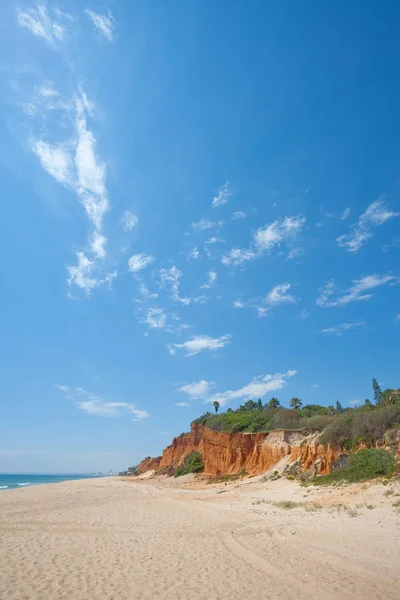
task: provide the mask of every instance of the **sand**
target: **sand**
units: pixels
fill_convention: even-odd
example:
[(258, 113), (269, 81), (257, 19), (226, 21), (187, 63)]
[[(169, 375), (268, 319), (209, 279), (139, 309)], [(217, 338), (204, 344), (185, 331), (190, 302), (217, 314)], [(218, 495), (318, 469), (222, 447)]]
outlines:
[[(78, 600), (215, 599), (376, 600), (398, 600), (400, 593), (400, 512), (392, 506), (400, 497), (400, 485), (361, 485), (340, 489), (303, 489), (295, 482), (285, 480), (262, 482), (257, 478), (240, 483), (195, 486), (183, 478), (179, 488), (175, 479), (164, 482), (152, 479), (137, 482), (106, 478), (94, 480), (83, 480), (0, 492), (0, 600)], [(290, 499), (305, 504), (287, 510), (273, 503)]]

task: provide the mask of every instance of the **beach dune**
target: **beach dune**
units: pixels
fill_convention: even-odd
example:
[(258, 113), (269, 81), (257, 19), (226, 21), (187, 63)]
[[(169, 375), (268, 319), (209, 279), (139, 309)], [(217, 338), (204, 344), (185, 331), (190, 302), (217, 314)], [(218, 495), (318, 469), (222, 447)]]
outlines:
[(312, 512), (300, 507), (287, 511), (273, 503), (283, 497), (300, 499), (307, 494), (295, 482), (253, 483), (243, 486), (206, 486), (202, 489), (170, 487), (150, 481), (135, 482), (104, 478), (40, 486), (0, 493), (1, 516), (0, 571), (0, 600), (113, 600), (180, 599), (184, 600), (263, 599), (314, 600), (373, 599), (398, 600), (400, 587), (400, 515), (375, 495), (376, 510), (361, 509), (355, 519), (345, 511), (323, 509)]

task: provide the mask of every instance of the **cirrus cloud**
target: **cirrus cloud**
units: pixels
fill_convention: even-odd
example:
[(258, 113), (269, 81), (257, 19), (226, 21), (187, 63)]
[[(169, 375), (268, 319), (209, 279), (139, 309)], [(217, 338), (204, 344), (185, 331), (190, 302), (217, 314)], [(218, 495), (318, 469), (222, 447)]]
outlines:
[(128, 260), (128, 265), (129, 271), (135, 273), (140, 271), (144, 269), (148, 266), (154, 261), (154, 257), (147, 255), (143, 253), (138, 254), (134, 255)]
[(183, 386), (177, 390), (180, 391), (188, 395), (191, 399), (197, 399), (206, 398), (212, 390), (217, 385), (213, 382), (208, 382), (204, 380), (199, 381), (190, 383)]
[[(353, 224), (350, 233), (339, 236), (336, 241), (339, 246), (345, 248), (350, 252), (357, 253), (366, 241), (372, 237), (374, 228), (381, 226), (390, 219), (400, 216), (400, 212), (394, 212), (388, 209), (383, 199), (379, 199), (369, 205), (365, 211), (360, 217), (357, 223)], [(344, 216), (345, 212), (341, 218), (346, 218)]]
[(213, 199), (212, 203), (212, 207), (215, 208), (223, 205), (228, 203), (231, 194), (229, 190), (229, 183), (228, 181), (220, 187), (217, 194)]
[(353, 329), (361, 328), (365, 327), (366, 322), (355, 322), (351, 323), (342, 323), (338, 325), (329, 327), (321, 330), (322, 333), (327, 334), (339, 336), (343, 335), (346, 332)]
[(85, 13), (86, 13), (100, 35), (109, 41), (113, 41), (114, 37), (115, 21), (110, 11), (109, 11), (108, 15), (103, 15), (95, 12), (85, 8)]
[(95, 394), (91, 393), (80, 387), (67, 386), (63, 385), (55, 385), (54, 387), (62, 393), (65, 399), (72, 401), (81, 411), (91, 415), (114, 418), (121, 416), (124, 412), (132, 416), (132, 421), (140, 421), (150, 416), (148, 412), (137, 408), (135, 404), (131, 403), (115, 401), (108, 401)]
[(393, 285), (399, 281), (399, 278), (388, 274), (383, 275), (373, 274), (358, 279), (354, 279), (352, 285), (342, 292), (337, 293), (337, 287), (334, 280), (329, 280), (320, 290), (320, 294), (315, 303), (320, 307), (331, 307), (344, 306), (351, 302), (362, 301), (366, 301), (372, 298), (374, 294), (369, 291), (373, 289), (388, 284)]
[(187, 356), (192, 356), (203, 351), (209, 351), (214, 352), (226, 346), (230, 342), (232, 335), (225, 335), (218, 338), (213, 338), (209, 336), (195, 336), (183, 343), (177, 343), (168, 345), (168, 348), (171, 354), (175, 354), (177, 348), (185, 350)]
[(217, 401), (223, 406), (232, 400), (241, 399), (250, 399), (261, 398), (270, 392), (274, 392), (284, 388), (289, 379), (298, 373), (296, 370), (289, 370), (285, 373), (278, 373), (271, 375), (269, 374), (256, 377), (248, 384), (236, 390), (230, 390), (223, 392), (218, 392), (207, 399), (206, 403), (210, 403)]

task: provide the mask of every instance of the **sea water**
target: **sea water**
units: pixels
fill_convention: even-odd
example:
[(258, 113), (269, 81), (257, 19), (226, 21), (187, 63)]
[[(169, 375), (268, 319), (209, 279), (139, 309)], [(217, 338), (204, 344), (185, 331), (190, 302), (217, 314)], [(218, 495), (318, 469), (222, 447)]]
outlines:
[(22, 488), (30, 486), (42, 484), (57, 483), (64, 481), (66, 481), (98, 477), (101, 475), (81, 474), (0, 474), (0, 490)]

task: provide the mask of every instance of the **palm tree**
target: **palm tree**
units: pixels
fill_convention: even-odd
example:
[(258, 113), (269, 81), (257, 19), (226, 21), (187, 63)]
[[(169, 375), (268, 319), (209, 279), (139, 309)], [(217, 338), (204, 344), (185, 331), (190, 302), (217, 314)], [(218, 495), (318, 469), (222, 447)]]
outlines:
[(215, 411), (216, 415), (218, 412), (218, 410), (220, 405), (218, 401), (214, 401), (213, 404)]
[(269, 409), (275, 409), (280, 407), (280, 403), (278, 399), (274, 397), (272, 398), (271, 398), (267, 405)]
[(383, 407), (392, 405), (397, 403), (400, 402), (400, 390), (391, 389), (387, 389), (382, 392), (381, 393), (380, 397), (377, 403), (379, 407)]
[(302, 404), (303, 404), (300, 398), (294, 397), (290, 400), (290, 407), (293, 409), (297, 409), (301, 408)]

